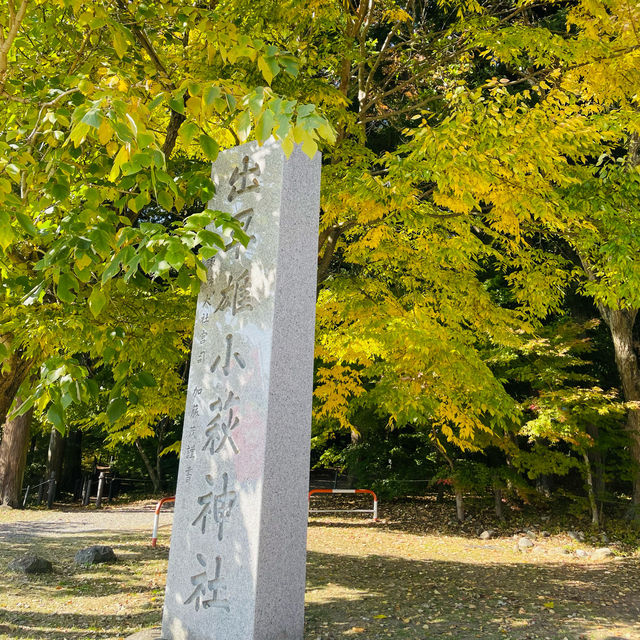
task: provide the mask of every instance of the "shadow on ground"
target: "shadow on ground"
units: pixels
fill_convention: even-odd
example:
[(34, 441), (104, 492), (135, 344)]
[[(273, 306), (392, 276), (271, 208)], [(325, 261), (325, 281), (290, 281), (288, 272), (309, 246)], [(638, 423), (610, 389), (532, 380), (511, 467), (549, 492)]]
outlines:
[[(80, 535), (74, 533), (60, 534), (55, 537), (25, 532), (4, 540), (0, 546), (0, 639), (84, 640), (90, 638), (114, 640), (156, 623), (161, 614), (167, 554), (166, 548), (150, 549), (147, 534), (93, 532)], [(10, 572), (6, 568), (10, 560), (27, 553), (35, 553), (51, 561), (55, 570), (53, 574), (27, 576)], [(87, 567), (74, 565), (74, 555), (80, 549), (95, 544), (107, 544), (114, 547), (118, 560), (114, 563)]]
[(308, 556), (307, 591), (307, 639), (312, 640), (354, 636), (374, 640), (385, 638), (402, 639), (432, 639), (446, 637), (465, 639), (561, 639), (640, 640), (640, 594), (637, 589), (640, 561), (628, 559), (599, 565), (526, 563), (501, 564), (406, 560), (382, 555), (350, 556), (311, 552)]
[[(447, 560), (448, 547), (461, 543), (451, 536), (430, 536), (431, 544), (442, 545), (430, 560), (404, 558), (399, 545), (393, 553), (385, 545), (402, 533), (419, 549), (426, 538), (412, 535), (415, 527), (402, 528), (400, 521), (373, 527), (365, 521), (349, 523), (312, 523), (311, 535), (316, 542), (335, 534), (345, 545), (348, 553), (332, 553), (330, 544), (308, 554), (306, 625), (305, 640), (384, 640), (434, 640), (439, 639), (476, 640), (640, 640), (640, 592), (638, 585), (640, 558), (617, 559), (601, 563), (553, 562), (523, 556), (521, 562), (480, 549), (463, 561)], [(27, 527), (0, 543), (0, 639), (41, 640), (117, 640), (145, 627), (157, 625), (160, 619), (168, 548), (150, 549), (148, 535), (141, 532), (38, 535)], [(38, 553), (54, 562), (54, 575), (28, 577), (6, 572), (8, 560), (27, 552)], [(75, 551), (91, 544), (111, 544), (119, 558), (115, 564), (84, 568), (73, 565)], [(359, 538), (360, 527), (369, 527), (374, 535), (360, 556), (349, 544)]]

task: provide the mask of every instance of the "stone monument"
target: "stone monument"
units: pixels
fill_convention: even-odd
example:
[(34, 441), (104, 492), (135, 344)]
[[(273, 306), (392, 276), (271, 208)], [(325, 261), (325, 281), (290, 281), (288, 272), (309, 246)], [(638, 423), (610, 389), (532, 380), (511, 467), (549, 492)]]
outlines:
[(310, 159), (297, 147), (288, 159), (273, 138), (262, 146), (252, 142), (223, 152), (213, 166), (216, 195), (208, 207), (230, 213), (250, 238), (247, 248), (235, 243), (213, 258), (198, 298), (161, 636), (168, 640), (302, 640), (303, 632), (308, 480), (320, 174), (320, 154)]

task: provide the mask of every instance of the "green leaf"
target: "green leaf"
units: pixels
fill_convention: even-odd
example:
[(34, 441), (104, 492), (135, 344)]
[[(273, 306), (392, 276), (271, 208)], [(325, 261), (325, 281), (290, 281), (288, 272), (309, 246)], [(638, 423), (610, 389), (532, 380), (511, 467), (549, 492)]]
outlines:
[(93, 289), (88, 299), (89, 308), (93, 316), (97, 318), (100, 313), (105, 306), (107, 302), (107, 298), (103, 291), (97, 286), (93, 288)]
[(198, 134), (200, 130), (199, 126), (194, 122), (189, 120), (184, 122), (181, 126), (179, 130), (179, 135), (186, 145), (189, 145), (192, 141)]
[(248, 98), (248, 105), (250, 110), (254, 117), (258, 116), (262, 109), (264, 101), (264, 90), (261, 86), (254, 91), (254, 93)]
[(163, 190), (158, 192), (157, 199), (158, 204), (162, 207), (167, 211), (171, 211), (173, 207), (173, 199), (171, 195), (170, 195), (168, 191)]
[(127, 40), (123, 32), (118, 28), (113, 35), (113, 45), (116, 52), (119, 58), (123, 58), (127, 50), (129, 45)]
[(103, 120), (103, 116), (97, 108), (92, 108), (85, 114), (81, 121), (81, 122), (86, 124), (97, 129), (101, 125)]
[(204, 95), (205, 105), (209, 106), (213, 105), (215, 101), (220, 99), (222, 94), (221, 89), (216, 86), (212, 86), (205, 89)]
[(258, 120), (256, 127), (256, 137), (258, 141), (262, 143), (266, 141), (271, 135), (274, 123), (274, 113), (270, 109), (266, 109)]
[(201, 94), (202, 89), (201, 85), (197, 82), (188, 82), (188, 90), (191, 96), (197, 96)]
[(119, 255), (116, 255), (107, 267), (103, 273), (101, 280), (102, 284), (105, 284), (108, 280), (112, 278), (119, 273), (120, 269), (120, 262)]
[(273, 79), (279, 72), (280, 68), (276, 59), (275, 56), (258, 56), (258, 66), (263, 76), (268, 84), (270, 85)]
[(215, 161), (218, 155), (219, 150), (219, 146), (217, 142), (212, 138), (206, 134), (201, 134), (199, 139), (202, 150), (207, 159), (211, 161)]
[(179, 271), (185, 261), (187, 250), (179, 241), (176, 240), (170, 244), (164, 257), (171, 267), (178, 271)]
[(151, 373), (145, 371), (141, 371), (138, 376), (141, 386), (148, 387), (153, 387), (158, 386), (154, 377)]
[(58, 200), (63, 200), (67, 198), (70, 194), (70, 190), (68, 184), (60, 182), (52, 184), (51, 191), (52, 195)]
[(48, 421), (53, 424), (58, 431), (64, 432), (65, 428), (64, 419), (64, 411), (61, 405), (57, 403), (52, 403), (49, 408), (46, 415)]
[(251, 119), (249, 111), (244, 111), (239, 117), (237, 123), (237, 134), (241, 142), (244, 142), (248, 138), (251, 128)]
[(299, 68), (297, 60), (293, 56), (287, 55), (281, 55), (278, 57), (278, 61), (283, 68), (285, 72), (293, 77), (297, 77), (299, 73)]
[(0, 246), (4, 251), (10, 246), (15, 239), (16, 235), (11, 225), (11, 221), (8, 212), (0, 210)]
[(15, 182), (19, 184), (21, 172), (19, 167), (13, 163), (9, 163), (3, 168), (6, 172)]
[(78, 290), (78, 281), (74, 276), (67, 272), (62, 272), (60, 276), (57, 289), (57, 295), (60, 300), (64, 302), (70, 303), (74, 301), (76, 296), (72, 289)]
[(123, 398), (114, 398), (109, 404), (106, 412), (108, 420), (113, 424), (122, 416), (123, 416), (127, 409), (127, 401)]
[(183, 92), (179, 92), (178, 94), (173, 96), (168, 102), (169, 107), (174, 111), (184, 116), (185, 108), (183, 96)]

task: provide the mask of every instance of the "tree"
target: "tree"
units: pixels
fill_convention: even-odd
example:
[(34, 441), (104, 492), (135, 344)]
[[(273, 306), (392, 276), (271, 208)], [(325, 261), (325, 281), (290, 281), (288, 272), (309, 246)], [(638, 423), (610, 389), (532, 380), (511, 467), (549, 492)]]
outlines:
[[(337, 112), (339, 142), (327, 172), (320, 243), (320, 321), (318, 417), (334, 416), (336, 425), (357, 430), (348, 418), (363, 404), (388, 417), (391, 424), (417, 422), (435, 427), (434, 439), (442, 436), (463, 449), (476, 447), (494, 431), (506, 430), (517, 414), (515, 404), (488, 369), (481, 353), (488, 347), (513, 347), (548, 314), (560, 310), (564, 291), (575, 276), (573, 255), (546, 249), (544, 240), (554, 236), (597, 265), (584, 289), (608, 304), (608, 324), (615, 325), (614, 336), (627, 400), (636, 401), (637, 357), (632, 347), (636, 284), (637, 132), (638, 45), (635, 33), (638, 9), (618, 0), (570, 5), (442, 3), (440, 11), (422, 3), (344, 3), (340, 18), (341, 49), (332, 58), (323, 51), (322, 61), (345, 100)], [(489, 295), (481, 278), (487, 266), (502, 273), (510, 291), (500, 300)], [(628, 416), (632, 451), (638, 456), (634, 404)]]
[[(271, 43), (268, 32), (260, 37), (242, 28), (242, 2), (187, 5), (176, 0), (143, 3), (21, 0), (9, 0), (0, 35), (0, 93), (3, 98), (0, 173), (0, 238), (2, 398), (0, 416), (3, 421), (12, 404), (20, 414), (35, 406), (57, 430), (65, 430), (65, 413), (71, 403), (94, 401), (98, 394), (107, 393), (106, 418), (111, 424), (145, 410), (138, 391), (154, 386), (160, 375), (148, 370), (165, 356), (164, 369), (176, 363), (171, 352), (160, 353), (151, 318), (162, 300), (181, 322), (206, 273), (205, 262), (233, 241), (248, 242), (239, 222), (227, 215), (205, 209), (212, 192), (209, 166), (221, 147), (245, 140), (250, 134), (262, 142), (274, 134), (289, 152), (296, 141), (312, 154), (319, 138), (332, 139), (332, 129), (312, 105), (296, 99), (297, 60)], [(113, 378), (109, 390), (101, 390), (92, 378), (105, 367)], [(188, 340), (189, 331), (168, 336), (165, 344), (172, 349)], [(137, 334), (138, 361), (120, 351)], [(40, 374), (34, 385), (25, 384), (30, 369)], [(22, 386), (25, 401), (18, 408), (13, 400)], [(169, 383), (165, 393), (176, 392), (176, 381)]]
[(12, 507), (18, 507), (21, 503), (22, 480), (24, 475), (30, 426), (32, 414), (31, 410), (24, 414), (13, 418), (4, 424), (2, 439), (0, 443), (0, 469), (2, 473), (0, 477), (0, 504)]

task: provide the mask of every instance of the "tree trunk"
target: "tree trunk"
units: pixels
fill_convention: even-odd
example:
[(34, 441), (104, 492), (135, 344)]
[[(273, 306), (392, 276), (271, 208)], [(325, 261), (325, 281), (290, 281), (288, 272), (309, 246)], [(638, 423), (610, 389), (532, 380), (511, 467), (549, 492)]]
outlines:
[(0, 443), (0, 504), (16, 508), (20, 506), (23, 480), (29, 441), (29, 433), (33, 410), (4, 423), (3, 437)]
[(79, 429), (75, 429), (67, 435), (62, 468), (62, 474), (60, 477), (60, 488), (70, 492), (75, 492), (76, 487), (82, 476), (82, 431)]
[(49, 478), (53, 472), (57, 481), (60, 485), (62, 476), (62, 466), (64, 457), (65, 443), (65, 437), (54, 427), (51, 428), (50, 436), (47, 460), (46, 476)]
[(504, 518), (502, 499), (502, 488), (494, 488), (494, 497), (495, 511), (496, 515), (499, 520), (503, 520)]
[(159, 479), (153, 467), (149, 458), (141, 444), (139, 440), (136, 440), (135, 445), (140, 455), (147, 470), (149, 476), (152, 482), (155, 493), (160, 493), (161, 489)]
[[(616, 364), (620, 376), (625, 402), (640, 402), (640, 367), (633, 345), (633, 328), (639, 309), (614, 309), (599, 305), (600, 312), (610, 330), (614, 347)], [(632, 475), (634, 518), (640, 518), (640, 408), (631, 408), (628, 413), (626, 429), (628, 434), (632, 461)]]
[(457, 518), (460, 522), (464, 522), (465, 516), (465, 511), (464, 507), (463, 494), (461, 490), (455, 487), (456, 510)]
[[(32, 364), (33, 363), (22, 358), (20, 352), (14, 352), (7, 360), (4, 365), (4, 370), (0, 370), (0, 424), (4, 424), (11, 406), (20, 387), (27, 377)], [(0, 344), (8, 348), (12, 337), (8, 334), (0, 335)]]
[(591, 467), (593, 487), (596, 499), (599, 503), (598, 507), (601, 518), (603, 513), (603, 501), (605, 496), (606, 484), (604, 462), (599, 440), (599, 427), (595, 424), (586, 423), (586, 432), (590, 435), (594, 442), (594, 446), (590, 448), (587, 454), (589, 458), (589, 462)]
[(599, 518), (598, 505), (597, 506), (596, 496), (594, 488), (593, 476), (589, 456), (587, 452), (582, 453), (585, 466), (587, 491), (592, 515), (592, 525), (597, 528), (600, 526)]

